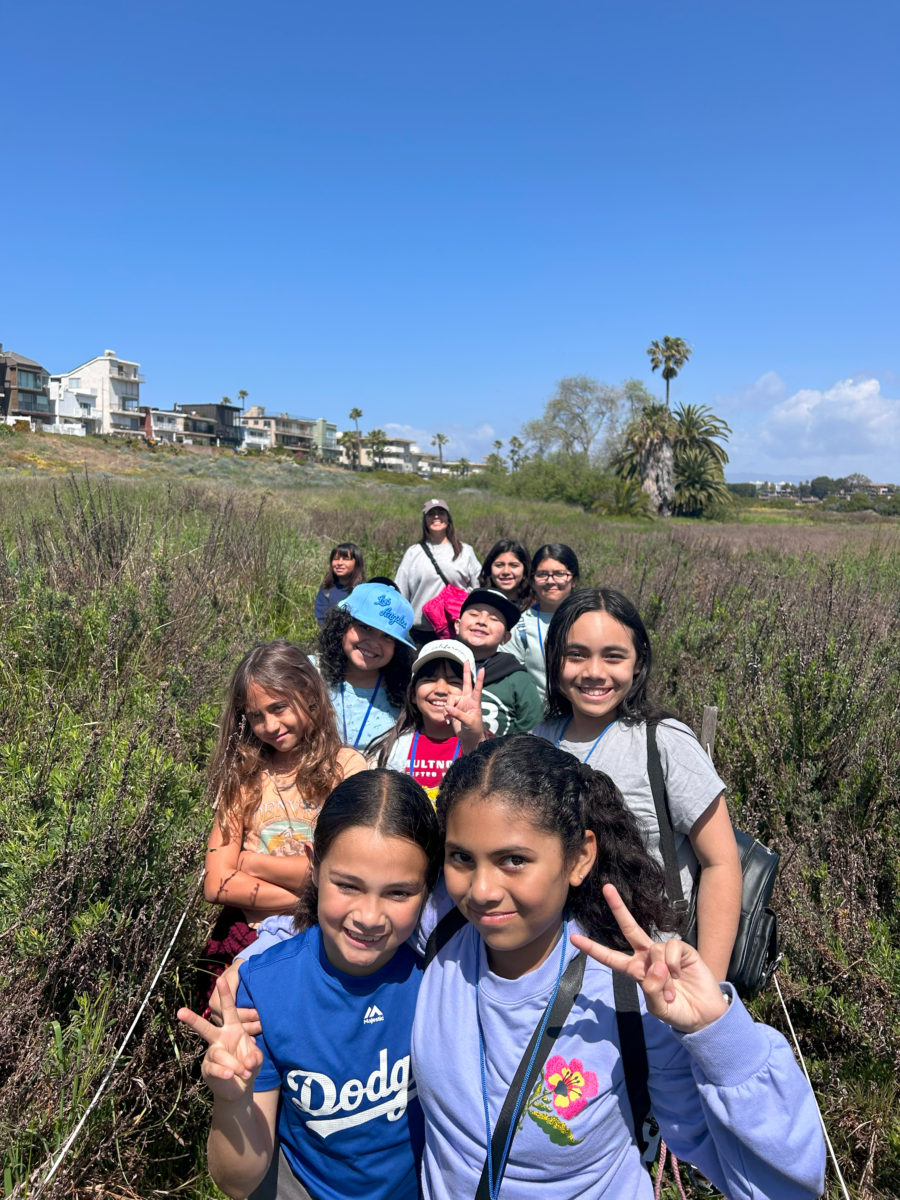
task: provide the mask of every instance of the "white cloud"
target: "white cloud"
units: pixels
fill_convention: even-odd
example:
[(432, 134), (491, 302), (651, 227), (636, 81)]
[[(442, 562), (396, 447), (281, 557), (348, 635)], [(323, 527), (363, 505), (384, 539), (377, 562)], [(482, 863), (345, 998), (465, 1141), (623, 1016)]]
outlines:
[(454, 422), (441, 422), (435, 424), (433, 428), (426, 429), (406, 424), (387, 423), (383, 427), (388, 436), (413, 439), (424, 452), (436, 452), (436, 447), (432, 446), (431, 440), (435, 432), (440, 431), (448, 437), (449, 441), (443, 448), (443, 453), (446, 458), (455, 459), (466, 457), (473, 461), (482, 460), (492, 449), (492, 443), (497, 437), (495, 429), (489, 424), (484, 422), (474, 428), (465, 424)]
[(900, 452), (900, 400), (883, 396), (879, 379), (870, 377), (840, 380), (825, 391), (802, 389), (778, 403), (764, 419), (760, 431), (761, 444), (766, 452), (776, 458), (794, 461), (832, 455), (844, 459), (848, 456), (888, 455)]

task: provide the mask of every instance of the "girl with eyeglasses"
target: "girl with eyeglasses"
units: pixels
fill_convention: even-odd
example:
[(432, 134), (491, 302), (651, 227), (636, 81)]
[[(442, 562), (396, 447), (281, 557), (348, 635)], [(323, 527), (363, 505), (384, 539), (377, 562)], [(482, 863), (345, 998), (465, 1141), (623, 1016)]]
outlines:
[(579, 564), (575, 552), (567, 545), (560, 543), (541, 545), (532, 558), (530, 581), (538, 601), (524, 612), (506, 649), (517, 657), (535, 681), (542, 703), (546, 697), (545, 643), (550, 622), (556, 610), (579, 583)]

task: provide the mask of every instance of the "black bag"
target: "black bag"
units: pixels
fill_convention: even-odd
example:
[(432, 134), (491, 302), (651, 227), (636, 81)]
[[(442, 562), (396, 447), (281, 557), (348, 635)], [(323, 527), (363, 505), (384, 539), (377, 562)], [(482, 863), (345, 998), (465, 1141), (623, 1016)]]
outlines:
[[(780, 962), (776, 915), (769, 905), (780, 856), (748, 834), (735, 830), (743, 877), (741, 911), (735, 942), (726, 978), (744, 999), (752, 997), (769, 984)], [(696, 908), (699, 879), (699, 872), (689, 900), (684, 898), (674, 841), (674, 835), (656, 738), (656, 724), (647, 723), (648, 770), (660, 833), (660, 848), (664, 863), (667, 894), (676, 911), (686, 914), (683, 938), (696, 948), (697, 938)]]

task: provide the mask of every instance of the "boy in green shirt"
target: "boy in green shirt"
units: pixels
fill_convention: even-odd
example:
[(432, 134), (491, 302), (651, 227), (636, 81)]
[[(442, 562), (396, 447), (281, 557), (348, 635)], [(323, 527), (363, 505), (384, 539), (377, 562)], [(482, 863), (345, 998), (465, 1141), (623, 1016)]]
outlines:
[(482, 710), (485, 728), (495, 735), (528, 732), (542, 720), (542, 704), (535, 683), (523, 665), (512, 655), (501, 651), (521, 616), (518, 606), (497, 589), (476, 588), (466, 598), (455, 625), (457, 639), (473, 651), (477, 668), (484, 671)]

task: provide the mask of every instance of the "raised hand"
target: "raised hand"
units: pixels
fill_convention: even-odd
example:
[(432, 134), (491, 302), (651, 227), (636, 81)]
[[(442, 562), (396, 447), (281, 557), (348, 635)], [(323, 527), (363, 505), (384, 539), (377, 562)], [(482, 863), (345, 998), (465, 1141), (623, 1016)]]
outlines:
[(635, 952), (631, 955), (614, 950), (579, 934), (571, 935), (572, 943), (598, 961), (635, 979), (644, 992), (648, 1011), (680, 1032), (694, 1033), (715, 1021), (727, 1010), (727, 1002), (714, 976), (693, 947), (678, 938), (656, 943), (640, 927), (612, 884), (603, 886), (603, 894), (623, 934)]
[(481, 700), (484, 681), (484, 670), (476, 673), (474, 685), (468, 663), (463, 665), (463, 691), (456, 701), (451, 699), (447, 702), (446, 711), (455, 735), (461, 739), (463, 753), (473, 749), (486, 738), (482, 715)]
[(178, 1010), (177, 1017), (202, 1037), (209, 1044), (201, 1066), (203, 1077), (216, 1097), (234, 1103), (253, 1091), (253, 1082), (263, 1062), (263, 1055), (242, 1025), (228, 984), (221, 977), (216, 984), (223, 1022), (220, 1028), (185, 1007)]

